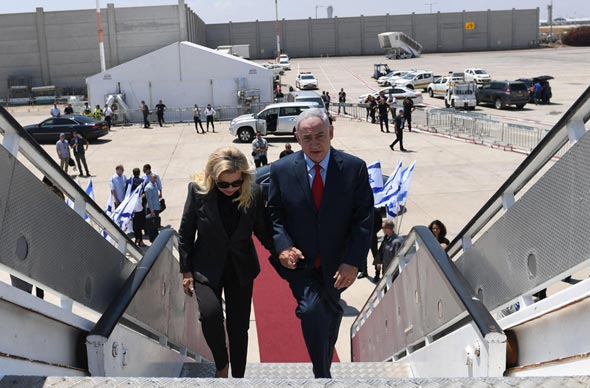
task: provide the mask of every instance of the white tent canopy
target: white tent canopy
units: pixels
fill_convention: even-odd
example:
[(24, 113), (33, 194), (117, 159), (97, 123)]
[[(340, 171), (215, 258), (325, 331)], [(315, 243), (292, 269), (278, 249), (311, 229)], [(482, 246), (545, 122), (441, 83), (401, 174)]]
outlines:
[(196, 104), (203, 108), (209, 103), (215, 106), (238, 106), (238, 89), (259, 89), (261, 102), (272, 102), (273, 75), (271, 71), (253, 62), (217, 51), (209, 48), (188, 42), (177, 42), (87, 78), (88, 97), (91, 105), (104, 105), (107, 95), (121, 93), (125, 95), (125, 100), (130, 109), (135, 110), (140, 108), (143, 99), (152, 111), (161, 98), (168, 108), (189, 108)]

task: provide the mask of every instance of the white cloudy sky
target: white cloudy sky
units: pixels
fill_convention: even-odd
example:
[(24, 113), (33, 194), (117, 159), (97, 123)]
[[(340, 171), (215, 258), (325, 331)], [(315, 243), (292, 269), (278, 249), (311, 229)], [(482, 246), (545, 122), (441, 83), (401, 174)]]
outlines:
[[(315, 16), (317, 6), (318, 17), (326, 17), (326, 6), (332, 5), (335, 16), (344, 17), (364, 15), (405, 14), (413, 12), (420, 13), (430, 12), (430, 6), (434, 12), (446, 12), (482, 10), (490, 9), (535, 8), (540, 7), (542, 20), (547, 18), (547, 5), (553, 2), (554, 8), (554, 18), (558, 17), (573, 18), (590, 17), (590, 0), (584, 0), (420, 0), (416, 1), (398, 0), (374, 0), (370, 1), (354, 0), (278, 0), (279, 19), (303, 19)], [(206, 23), (218, 23), (260, 20), (275, 20), (275, 0), (184, 0)], [(36, 7), (42, 7), (47, 11), (60, 10), (96, 8), (96, 0), (21, 0), (17, 1), (0, 0), (0, 13), (34, 12)], [(176, 0), (100, 0), (101, 7), (105, 8), (107, 3), (114, 3), (116, 7), (125, 7), (172, 4), (178, 4)]]

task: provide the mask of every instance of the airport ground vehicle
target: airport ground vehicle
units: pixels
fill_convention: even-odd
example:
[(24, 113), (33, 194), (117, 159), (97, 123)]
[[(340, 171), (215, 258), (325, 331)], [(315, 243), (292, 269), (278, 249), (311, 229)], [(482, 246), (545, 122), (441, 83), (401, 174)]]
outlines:
[(269, 135), (292, 135), (295, 130), (295, 122), (300, 113), (307, 109), (313, 108), (317, 108), (318, 104), (314, 102), (289, 102), (285, 103), (270, 104), (257, 114), (248, 114), (239, 116), (233, 119), (230, 124), (229, 130), (232, 135), (237, 136), (241, 142), (249, 143), (253, 140), (257, 131), (260, 131), (264, 136)]
[(297, 76), (295, 83), (297, 88), (302, 89), (300, 90), (311, 89), (318, 89), (318, 82), (314, 75), (310, 72), (300, 72)]
[[(394, 86), (390, 87), (384, 88), (375, 93), (371, 93), (374, 97), (378, 97), (381, 93), (388, 97), (391, 93), (397, 100), (402, 100), (407, 97), (409, 97), (413, 100), (414, 104), (419, 104), (423, 102), (422, 93), (416, 91), (408, 88)], [(358, 100), (359, 103), (365, 103), (366, 98), (371, 94), (364, 94), (359, 97)]]
[(483, 85), (483, 86), (476, 91), (476, 100), (477, 104), (488, 103), (493, 104), (496, 109), (501, 109), (508, 105), (515, 105), (517, 109), (522, 109), (529, 100), (529, 94), (525, 83), (518, 81), (493, 81)]
[(445, 95), (445, 107), (453, 107), (456, 109), (474, 110), (477, 104), (475, 95), (477, 87), (474, 82), (452, 82), (449, 87)]
[(372, 78), (377, 79), (390, 73), (391, 73), (392, 70), (390, 69), (388, 64), (381, 63), (379, 64), (374, 64), (373, 75), (372, 73)]
[(90, 117), (75, 115), (66, 115), (59, 117), (52, 117), (45, 120), (38, 124), (28, 125), (23, 128), (38, 142), (50, 142), (59, 140), (60, 133), (65, 133), (67, 139), (71, 139), (73, 130), (77, 131), (88, 141), (97, 139), (108, 134), (108, 124), (104, 121), (98, 121)]
[(491, 81), (491, 77), (485, 70), (477, 68), (470, 68), (464, 70), (464, 75), (465, 81), (472, 81), (479, 85), (486, 83)]
[(423, 49), (422, 45), (403, 32), (387, 32), (378, 34), (378, 38), (381, 49), (382, 47), (386, 52), (386, 57), (389, 59), (414, 58), (420, 56)]

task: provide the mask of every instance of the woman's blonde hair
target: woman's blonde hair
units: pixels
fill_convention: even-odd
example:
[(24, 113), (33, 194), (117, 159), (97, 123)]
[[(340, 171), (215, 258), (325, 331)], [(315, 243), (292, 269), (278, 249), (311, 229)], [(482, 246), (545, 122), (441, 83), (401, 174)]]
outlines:
[(195, 174), (193, 178), (199, 189), (199, 193), (203, 194), (207, 194), (216, 187), (216, 183), (222, 173), (230, 173), (241, 172), (243, 181), (240, 194), (234, 201), (238, 202), (238, 208), (247, 208), (250, 206), (252, 193), (251, 186), (254, 180), (254, 169), (246, 157), (239, 149), (230, 146), (217, 149), (209, 156), (204, 172)]

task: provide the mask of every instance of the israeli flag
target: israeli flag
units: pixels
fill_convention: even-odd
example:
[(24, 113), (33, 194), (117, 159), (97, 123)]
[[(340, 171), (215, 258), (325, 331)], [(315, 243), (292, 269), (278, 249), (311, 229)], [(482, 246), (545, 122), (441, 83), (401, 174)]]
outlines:
[(401, 175), (400, 187), (399, 192), (397, 198), (397, 202), (398, 210), (405, 205), (407, 198), (410, 185), (411, 181), (414, 171), (416, 160), (411, 165), (404, 170)]
[(109, 195), (109, 200), (108, 198), (107, 204), (105, 210), (104, 210), (107, 215), (108, 216), (112, 218), (113, 210), (113, 198), (112, 191)]
[(402, 167), (402, 160), (400, 159), (397, 164), (394, 170), (388, 179), (383, 186), (382, 190), (378, 195), (378, 197), (375, 201), (375, 207), (384, 207), (391, 200), (393, 196), (397, 196), (398, 193), (401, 176), (400, 172)]
[(369, 178), (369, 182), (372, 189), (373, 193), (378, 192), (382, 189), (383, 185), (383, 181), (380, 161), (377, 161), (367, 166)]
[(130, 196), (126, 197), (123, 201), (115, 210), (111, 217), (116, 224), (126, 233), (130, 233), (133, 229), (132, 224), (132, 218), (136, 210), (141, 204), (141, 195), (143, 191), (143, 186), (139, 185), (133, 192)]
[(386, 203), (386, 214), (388, 219), (394, 219), (398, 216), (399, 212), (399, 208), (397, 200), (397, 196), (393, 196), (390, 200), (390, 201)]

